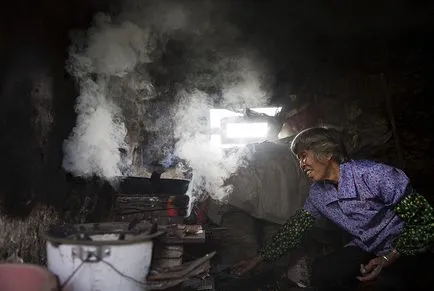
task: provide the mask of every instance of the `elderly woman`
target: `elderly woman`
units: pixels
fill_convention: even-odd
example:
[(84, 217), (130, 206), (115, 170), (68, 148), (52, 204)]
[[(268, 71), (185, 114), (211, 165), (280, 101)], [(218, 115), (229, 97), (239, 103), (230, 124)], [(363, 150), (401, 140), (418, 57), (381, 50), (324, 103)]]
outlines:
[(348, 233), (352, 239), (349, 244), (319, 259), (313, 264), (312, 275), (313, 290), (350, 290), (360, 281), (373, 281), (372, 290), (406, 290), (408, 269), (420, 267), (416, 262), (434, 241), (434, 211), (425, 198), (412, 189), (409, 179), (403, 171), (389, 166), (371, 161), (361, 161), (349, 160), (338, 132), (332, 129), (312, 128), (300, 132), (294, 139), (291, 146), (292, 151), (299, 158), (300, 166), (309, 178), (313, 180), (309, 195), (303, 208), (290, 218), (273, 237), (271, 241), (260, 249), (257, 256), (249, 260), (241, 262), (234, 266), (233, 273), (241, 274), (252, 269), (262, 262), (272, 262), (298, 246), (304, 236), (314, 225), (317, 218), (324, 217), (332, 221)]

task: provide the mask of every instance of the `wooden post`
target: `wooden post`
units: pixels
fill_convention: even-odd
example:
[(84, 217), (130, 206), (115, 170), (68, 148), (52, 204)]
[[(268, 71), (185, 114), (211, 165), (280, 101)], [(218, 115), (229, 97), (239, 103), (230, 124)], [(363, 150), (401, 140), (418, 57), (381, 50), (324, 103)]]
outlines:
[(401, 145), (399, 137), (396, 126), (395, 117), (393, 111), (391, 96), (387, 80), (383, 72), (380, 74), (382, 86), (383, 88), (386, 101), (386, 108), (388, 113), (390, 124), (391, 122), (393, 136), (394, 138), (395, 146), (397, 153), (399, 164), (399, 165), (402, 169), (405, 167), (405, 163), (404, 159)]

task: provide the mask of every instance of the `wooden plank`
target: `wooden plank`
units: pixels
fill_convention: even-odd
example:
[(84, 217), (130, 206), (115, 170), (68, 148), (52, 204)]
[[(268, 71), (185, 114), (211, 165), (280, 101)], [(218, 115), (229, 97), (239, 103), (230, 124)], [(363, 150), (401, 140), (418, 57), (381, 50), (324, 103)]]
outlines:
[(209, 262), (212, 257), (216, 254), (216, 252), (212, 252), (194, 261), (185, 264), (185, 268), (180, 269), (179, 265), (173, 270), (168, 269), (168, 271), (157, 274), (152, 274), (148, 276), (147, 281), (155, 281), (175, 279), (183, 278), (201, 266), (205, 265), (209, 266)]
[[(214, 256), (215, 252), (205, 255), (205, 256), (194, 261), (178, 266), (171, 268), (167, 268), (164, 272), (158, 273), (151, 271), (151, 273), (147, 279), (147, 290), (164, 290), (170, 287), (176, 286), (190, 278), (196, 277), (201, 274), (209, 272), (210, 268), (210, 259)], [(200, 290), (214, 290), (212, 289), (197, 289)]]
[(178, 258), (166, 258), (156, 259), (152, 259), (151, 269), (156, 269), (156, 270), (160, 269), (164, 269), (173, 267), (180, 266), (182, 263), (182, 257)]

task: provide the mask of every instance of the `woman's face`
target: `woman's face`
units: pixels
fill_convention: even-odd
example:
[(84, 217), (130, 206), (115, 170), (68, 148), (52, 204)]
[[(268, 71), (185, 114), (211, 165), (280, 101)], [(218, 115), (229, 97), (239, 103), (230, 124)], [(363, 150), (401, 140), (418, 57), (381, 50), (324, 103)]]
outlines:
[(320, 158), (317, 158), (312, 150), (304, 150), (297, 156), (299, 160), (301, 169), (304, 171), (309, 178), (315, 181), (320, 181), (325, 180), (328, 178), (333, 160), (331, 159), (331, 155)]

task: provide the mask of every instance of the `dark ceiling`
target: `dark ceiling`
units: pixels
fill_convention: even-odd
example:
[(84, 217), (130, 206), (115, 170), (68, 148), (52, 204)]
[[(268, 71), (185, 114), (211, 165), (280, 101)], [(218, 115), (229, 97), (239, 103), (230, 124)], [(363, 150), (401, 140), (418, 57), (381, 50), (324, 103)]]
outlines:
[[(397, 37), (403, 33), (432, 30), (434, 21), (432, 15), (434, 11), (432, 1), (405, 1), (401, 0), (369, 1), (323, 1), (319, 0), (291, 1), (274, 0), (266, 1), (257, 1), (241, 0), (235, 1), (221, 0), (212, 2), (214, 6), (225, 7), (228, 12), (228, 20), (241, 30), (243, 37), (247, 40), (254, 42), (261, 42), (285, 49), (295, 43), (315, 41), (332, 41), (366, 38), (366, 37), (387, 38)], [(1, 11), (1, 35), (15, 41), (22, 40), (27, 37), (35, 36), (36, 32), (47, 35), (66, 36), (68, 31), (73, 28), (83, 28), (88, 27), (93, 14), (98, 11), (117, 11), (122, 5), (122, 1), (116, 0), (107, 1), (99, 0), (84, 1), (80, 0), (59, 1), (49, 0), (30, 1), (26, 0), (10, 1), (8, 8)]]

